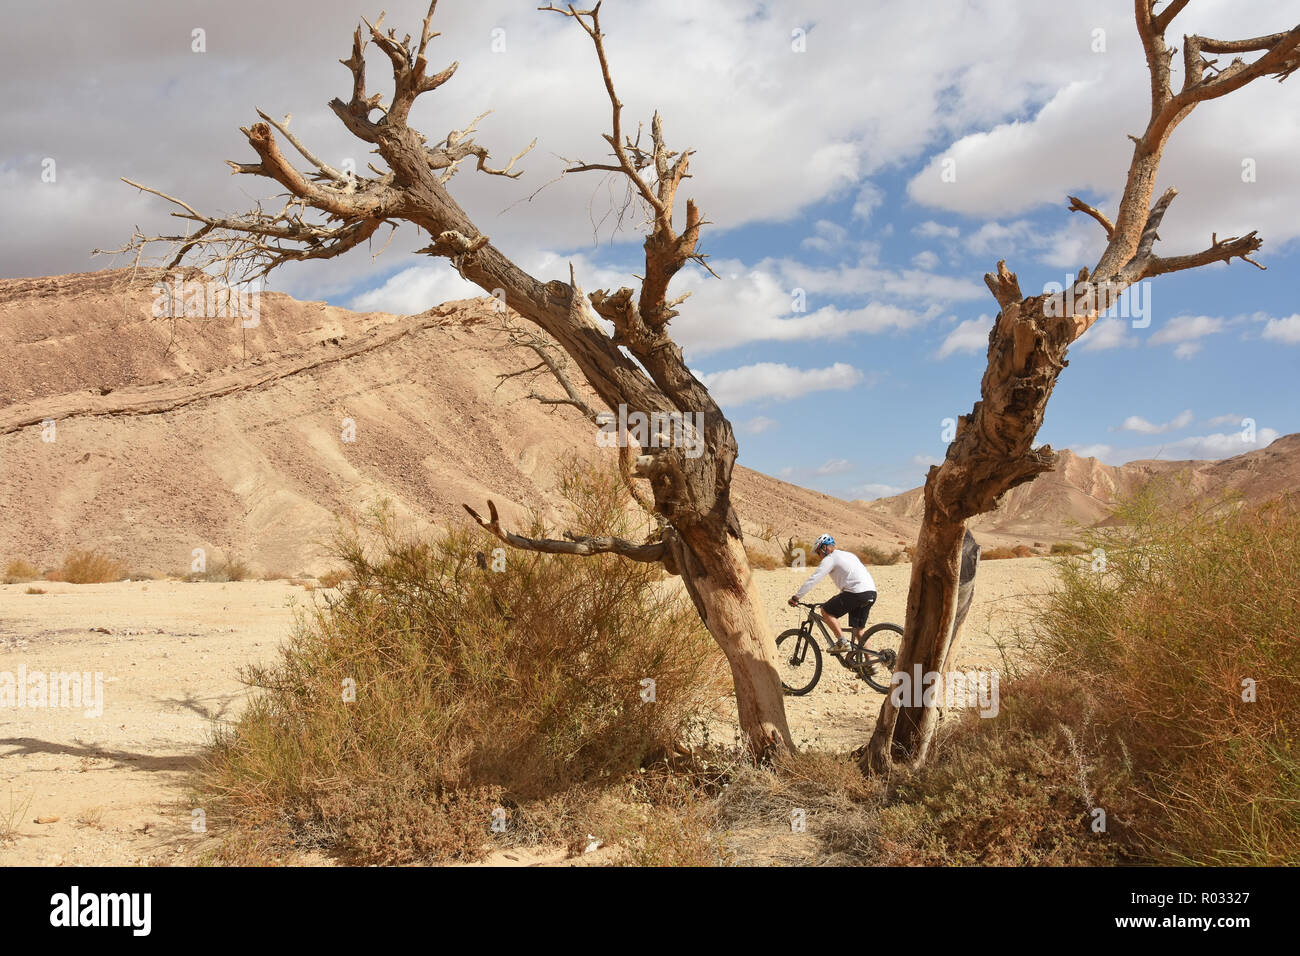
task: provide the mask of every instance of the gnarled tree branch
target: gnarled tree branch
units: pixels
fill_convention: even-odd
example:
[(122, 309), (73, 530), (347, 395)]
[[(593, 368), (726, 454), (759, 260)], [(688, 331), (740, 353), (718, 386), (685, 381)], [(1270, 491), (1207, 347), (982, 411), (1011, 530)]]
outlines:
[(480, 526), (508, 545), (525, 550), (547, 553), (587, 556), (610, 553), (633, 560), (648, 563), (657, 563), (663, 561), (666, 545), (662, 540), (639, 545), (613, 536), (584, 536), (565, 533), (565, 540), (527, 537), (510, 532), (501, 527), (495, 503), (489, 500), (489, 517), (486, 521), (469, 505), (462, 505), (468, 513)]

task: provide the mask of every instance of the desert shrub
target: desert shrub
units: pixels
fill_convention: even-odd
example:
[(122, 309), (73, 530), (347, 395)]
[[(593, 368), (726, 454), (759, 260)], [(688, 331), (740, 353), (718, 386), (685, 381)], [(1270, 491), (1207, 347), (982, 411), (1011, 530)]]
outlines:
[(981, 560), (995, 560), (1034, 557), (1037, 553), (1027, 545), (1022, 544), (1014, 547), (1000, 547), (985, 549), (981, 552)]
[[(718, 825), (737, 830), (757, 825), (773, 834), (789, 831), (791, 807), (803, 809), (807, 834), (816, 840), (816, 848), (805, 862), (833, 865), (1067, 865), (1117, 862), (1116, 846), (1089, 831), (1088, 803), (1078, 785), (1077, 765), (1067, 748), (1053, 748), (1062, 734), (1056, 723), (1013, 710), (1000, 717), (1000, 734), (971, 743), (968, 738), (982, 733), (979, 717), (945, 724), (931, 761), (919, 771), (897, 769), (888, 776), (863, 776), (853, 755), (811, 752), (786, 756), (770, 768), (741, 768), (718, 801)], [(1063, 705), (1060, 717), (1072, 717), (1072, 705)]]
[(1063, 541), (1059, 541), (1052, 544), (1050, 550), (1050, 554), (1054, 556), (1071, 556), (1086, 553), (1086, 549), (1082, 545), (1075, 542)]
[(41, 578), (40, 570), (24, 559), (16, 559), (9, 562), (6, 568), (3, 581), (6, 584), (23, 583)]
[(813, 543), (802, 539), (788, 538), (786, 543), (782, 548), (782, 564), (786, 567), (794, 567), (797, 560), (802, 562), (802, 566), (815, 567), (820, 564), (821, 557), (813, 552)]
[(66, 556), (61, 565), (46, 577), (51, 580), (77, 584), (109, 583), (122, 580), (128, 575), (124, 564), (96, 550), (75, 550)]
[(851, 550), (862, 560), (864, 564), (880, 566), (885, 566), (897, 564), (905, 557), (901, 550), (895, 550), (891, 551), (868, 544), (864, 544)]
[(746, 547), (746, 555), (751, 568), (757, 570), (774, 570), (783, 567), (781, 561), (774, 556), (764, 551)]
[(184, 575), (184, 580), (190, 582), (203, 582), (220, 583), (239, 582), (249, 579), (253, 574), (252, 566), (236, 554), (226, 554), (218, 561), (214, 561), (205, 572), (191, 572)]
[(26, 594), (35, 595), (43, 594), (48, 593), (43, 589), (38, 587), (30, 586), (24, 590)]
[(1105, 563), (1061, 560), (1061, 587), (1043, 607), (1033, 652), (1041, 664), (1094, 685), (1098, 699), (1094, 722), (1122, 743), (1135, 777), (1127, 810), (1129, 828), (1143, 851), (1157, 861), (1217, 864), (1275, 864), (1300, 862), (1300, 746), (1294, 730), (1300, 721), (1300, 591), (1300, 507), (1289, 498), (1259, 507), (1200, 501), (1166, 485), (1152, 486), (1119, 509), (1120, 527), (1089, 533), (1085, 550), (1099, 549)]
[(345, 569), (333, 569), (320, 575), (317, 580), (320, 587), (325, 588), (334, 588), (350, 579), (350, 573)]
[[(608, 556), (581, 558), (510, 550), (504, 571), (492, 571), (483, 560), (500, 542), (476, 531), (451, 531), (429, 542), (406, 536), (382, 510), (368, 524), (342, 531), (336, 548), (351, 581), (300, 620), (276, 665), (248, 670), (246, 680), (257, 689), (241, 721), (218, 735), (199, 781), (224, 815), (243, 828), (285, 833), (299, 846), (325, 846), (357, 861), (391, 863), (475, 857), (488, 842), (495, 807), (509, 808), (514, 820), (525, 803), (550, 801), (585, 785), (610, 784), (672, 749), (726, 692), (725, 664), (689, 603), (663, 587), (655, 567)], [(599, 475), (577, 473), (567, 487), (575, 529), (592, 533), (627, 533), (626, 491)], [(654, 679), (654, 701), (645, 702), (646, 678)], [(531, 533), (546, 532), (535, 518)]]
[[(761, 819), (777, 827), (792, 806), (805, 807), (824, 863), (1031, 865), (1146, 864), (1295, 864), (1300, 862), (1300, 763), (1295, 728), (1300, 722), (1300, 588), (1300, 509), (1290, 500), (1255, 508), (1180, 499), (1169, 487), (1152, 488), (1119, 507), (1120, 526), (1088, 533), (1082, 552), (1102, 549), (1104, 565), (1063, 555), (1058, 559), (1059, 587), (1038, 600), (1023, 640), (1027, 667), (1000, 686), (1000, 713), (985, 720), (971, 710), (940, 726), (927, 766), (861, 781), (849, 757), (809, 753), (770, 770), (740, 773), (718, 803), (722, 823)], [(1104, 811), (1105, 831), (1093, 830)]]

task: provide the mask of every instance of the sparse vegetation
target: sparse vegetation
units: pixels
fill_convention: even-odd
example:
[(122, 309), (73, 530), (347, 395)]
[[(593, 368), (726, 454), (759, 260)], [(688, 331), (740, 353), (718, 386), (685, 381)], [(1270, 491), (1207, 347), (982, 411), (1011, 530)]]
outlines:
[[(522, 832), (574, 838), (575, 807), (589, 807), (599, 792), (672, 751), (727, 689), (725, 665), (690, 604), (662, 592), (657, 568), (604, 555), (577, 561), (565, 556), (511, 552), (504, 572), (481, 567), (476, 557), (494, 546), (480, 533), (452, 532), (429, 543), (405, 537), (381, 511), (368, 526), (342, 533), (337, 548), (353, 582), (301, 621), (278, 664), (246, 673), (257, 692), (239, 723), (221, 733), (207, 759), (201, 785), (232, 821), (263, 834), (272, 846), (320, 846), (357, 861), (392, 863), (476, 857), (489, 842), (494, 809), (504, 808)], [(626, 500), (616, 477), (582, 475), (566, 487), (590, 534), (626, 532)]]
[(1083, 545), (1076, 542), (1066, 541), (1059, 541), (1052, 544), (1050, 550), (1050, 554), (1054, 556), (1069, 556), (1087, 553), (1087, 549)]
[(25, 593), (31, 595), (38, 595), (47, 593), (45, 589), (33, 586), (30, 586), (25, 589)]
[(782, 567), (782, 563), (778, 558), (767, 552), (746, 546), (746, 554), (751, 568), (757, 570), (774, 570)]
[(1152, 489), (1120, 507), (1121, 527), (1090, 533), (1084, 550), (1103, 549), (1105, 570), (1062, 556), (1060, 588), (1043, 598), (1025, 642), (1029, 668), (1002, 685), (1000, 714), (987, 720), (970, 713), (940, 730), (934, 758), (918, 773), (896, 769), (889, 778), (855, 779), (856, 763), (843, 756), (806, 755), (773, 770), (746, 770), (733, 781), (718, 809), (722, 823), (772, 816), (794, 805), (808, 808), (808, 829), (820, 835), (825, 863), (1068, 865), (1108, 863), (1293, 865), (1300, 861), (1300, 745), (1294, 728), (1300, 723), (1300, 593), (1300, 508), (1288, 500), (1253, 509), (1189, 502), (1173, 505), (1169, 488)]
[(1029, 547), (1023, 544), (1012, 547), (999, 547), (983, 550), (980, 556), (981, 560), (999, 560), (1031, 557), (1035, 556), (1035, 552)]
[(319, 586), (323, 588), (334, 588), (351, 579), (350, 573), (345, 569), (332, 569), (319, 576), (317, 580)]
[(127, 575), (126, 565), (96, 550), (75, 550), (65, 557), (61, 565), (46, 576), (48, 580), (79, 584), (111, 583), (123, 580)]
[(253, 576), (252, 568), (245, 560), (234, 554), (227, 554), (219, 561), (215, 562), (208, 570), (201, 572), (191, 572), (184, 575), (184, 580), (190, 582), (200, 582), (219, 583), (240, 582), (248, 579)]
[(782, 562), (785, 567), (794, 567), (797, 559), (802, 566), (815, 567), (820, 564), (821, 557), (814, 553), (812, 543), (802, 539), (788, 538), (782, 550)]
[(863, 544), (851, 549), (866, 565), (885, 566), (897, 564), (904, 560), (905, 556), (902, 550), (895, 550), (891, 551), (868, 544)]
[(0, 812), (0, 842), (10, 842), (19, 835), (19, 828), (31, 807), (34, 797), (34, 792), (27, 795), (25, 799), (16, 798), (14, 792), (10, 788), (6, 805)]
[(9, 562), (6, 568), (3, 583), (8, 584), (23, 583), (41, 578), (40, 570), (23, 559), (16, 559)]

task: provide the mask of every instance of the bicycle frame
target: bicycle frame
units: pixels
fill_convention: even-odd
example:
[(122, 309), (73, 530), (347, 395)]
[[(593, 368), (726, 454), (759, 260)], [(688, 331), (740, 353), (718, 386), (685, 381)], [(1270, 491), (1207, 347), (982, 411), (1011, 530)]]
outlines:
[[(814, 622), (820, 630), (826, 644), (828, 648), (835, 640), (826, 623), (819, 612), (823, 604), (799, 602), (801, 606), (808, 608), (808, 614), (801, 626), (805, 639), (811, 639), (811, 626)], [(850, 643), (856, 644), (861, 635), (853, 635), (853, 628), (847, 627), (842, 628), (842, 633), (847, 633)], [(861, 632), (866, 630), (862, 627)]]

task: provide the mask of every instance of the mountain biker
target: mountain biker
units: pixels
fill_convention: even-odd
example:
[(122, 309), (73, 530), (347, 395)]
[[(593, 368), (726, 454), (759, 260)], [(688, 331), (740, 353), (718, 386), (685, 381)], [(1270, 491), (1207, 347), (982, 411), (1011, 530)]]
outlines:
[(814, 544), (813, 551), (822, 559), (816, 570), (788, 602), (792, 606), (797, 606), (800, 598), (810, 591), (828, 573), (840, 592), (823, 604), (820, 613), (834, 635), (835, 640), (828, 650), (835, 654), (841, 654), (851, 646), (844, 639), (837, 618), (848, 613), (854, 640), (858, 640), (866, 624), (869, 612), (877, 597), (876, 586), (872, 577), (858, 557), (851, 552), (837, 549), (834, 538), (828, 534), (821, 534)]

